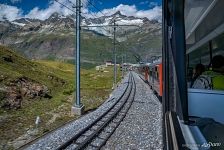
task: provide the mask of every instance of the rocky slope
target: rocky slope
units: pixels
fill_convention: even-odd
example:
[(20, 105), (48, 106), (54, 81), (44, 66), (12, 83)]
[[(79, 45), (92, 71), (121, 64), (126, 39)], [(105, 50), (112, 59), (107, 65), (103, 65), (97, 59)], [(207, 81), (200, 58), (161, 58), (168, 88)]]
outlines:
[(6, 47), (0, 46), (0, 108), (7, 109), (16, 109), (20, 108), (30, 101), (44, 99), (52, 99), (52, 93), (55, 93), (62, 86), (66, 86), (67, 82), (56, 74), (54, 74), (55, 70), (47, 68), (37, 63), (30, 61), (19, 55), (14, 52)]

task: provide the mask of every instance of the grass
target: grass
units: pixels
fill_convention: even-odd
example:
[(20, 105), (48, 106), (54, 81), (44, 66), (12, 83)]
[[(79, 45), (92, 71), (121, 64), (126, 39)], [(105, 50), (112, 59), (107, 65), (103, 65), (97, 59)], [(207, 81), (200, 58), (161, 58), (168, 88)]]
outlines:
[[(21, 109), (13, 110), (14, 109), (9, 110), (0, 108), (0, 149), (5, 145), (4, 149), (8, 149), (12, 148), (12, 143), (16, 141), (16, 139), (31, 129), (35, 129), (35, 120), (37, 116), (40, 116), (41, 122), (38, 128), (38, 134), (32, 137), (33, 138), (53, 129), (72, 119), (79, 117), (77, 116), (71, 116), (70, 113), (71, 107), (74, 102), (74, 93), (75, 89), (74, 84), (75, 80), (74, 71), (74, 65), (67, 63), (52, 61), (41, 60), (39, 61), (30, 61), (14, 52), (6, 47), (0, 46), (0, 76), (5, 79), (0, 80), (0, 88), (9, 85), (12, 81), (17, 79), (20, 77), (26, 77), (35, 82), (46, 85), (51, 91), (52, 99), (47, 99), (23, 100), (22, 107)], [(103, 103), (111, 91), (112, 83), (113, 68), (111, 67), (106, 69), (106, 72), (99, 72), (94, 69), (96, 68), (86, 69), (81, 69), (81, 99), (85, 107), (85, 112), (96, 108)], [(3, 57), (12, 56), (13, 62), (5, 62)], [(118, 71), (118, 80), (119, 82), (121, 73)], [(55, 119), (54, 116), (58, 116)], [(51, 76), (51, 81), (49, 78)]]

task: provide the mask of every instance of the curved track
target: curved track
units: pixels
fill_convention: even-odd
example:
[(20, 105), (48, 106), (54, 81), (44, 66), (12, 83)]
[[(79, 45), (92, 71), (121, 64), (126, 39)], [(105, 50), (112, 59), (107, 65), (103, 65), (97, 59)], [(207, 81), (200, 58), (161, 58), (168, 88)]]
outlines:
[(58, 148), (58, 150), (65, 149), (73, 149), (77, 150), (84, 149), (99, 149), (103, 146), (113, 133), (122, 121), (129, 109), (134, 99), (135, 95), (136, 87), (133, 75), (130, 72), (129, 76), (128, 85), (121, 97), (117, 101), (115, 104), (92, 123), (86, 127), (73, 137)]

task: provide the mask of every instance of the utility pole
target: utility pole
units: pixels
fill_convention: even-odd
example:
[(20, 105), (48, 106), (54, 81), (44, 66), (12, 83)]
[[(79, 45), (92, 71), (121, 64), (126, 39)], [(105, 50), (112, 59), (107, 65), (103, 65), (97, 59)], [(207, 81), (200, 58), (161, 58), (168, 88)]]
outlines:
[(116, 87), (116, 82), (117, 84), (116, 80), (118, 79), (116, 79), (117, 73), (116, 58), (116, 42), (115, 44), (116, 40), (115, 35), (116, 37), (115, 33), (116, 35), (116, 29), (115, 18), (114, 20), (114, 33), (113, 42), (113, 46), (114, 60), (114, 78), (113, 89), (117, 88)]
[(76, 82), (76, 90), (75, 95), (76, 99), (75, 103), (72, 107), (72, 113), (77, 115), (81, 115), (82, 114), (84, 110), (84, 105), (81, 103), (80, 96), (81, 98), (80, 93), (80, 33), (81, 25), (80, 27), (81, 21), (80, 22), (81, 5), (81, 0), (76, 0), (76, 7), (75, 5), (76, 11), (76, 80), (75, 78)]
[(122, 78), (124, 78), (124, 64), (123, 66), (124, 62), (124, 55), (122, 55)]
[(126, 64), (125, 68), (125, 72), (127, 72), (127, 53), (125, 51), (125, 64)]

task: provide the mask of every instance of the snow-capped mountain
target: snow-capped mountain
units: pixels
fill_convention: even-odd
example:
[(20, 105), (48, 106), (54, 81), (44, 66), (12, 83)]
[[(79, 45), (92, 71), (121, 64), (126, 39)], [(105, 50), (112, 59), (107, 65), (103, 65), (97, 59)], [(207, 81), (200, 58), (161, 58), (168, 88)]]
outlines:
[[(70, 58), (73, 53), (74, 48), (75, 22), (75, 16), (63, 16), (57, 13), (53, 13), (48, 19), (44, 20), (25, 18), (23, 18), (11, 21), (6, 20), (4, 21), (0, 21), (0, 44), (12, 46), (13, 48), (17, 49), (23, 53), (27, 56), (33, 58), (45, 58), (53, 55), (54, 57), (61, 58)], [(155, 20), (150, 20), (146, 18), (139, 18), (131, 16), (126, 16), (122, 14), (119, 11), (114, 14), (109, 16), (104, 16), (96, 18), (89, 18), (81, 17), (82, 32), (81, 37), (85, 42), (84, 49), (83, 51), (89, 59), (97, 56), (90, 56), (88, 51), (92, 51), (94, 47), (101, 50), (105, 49), (109, 52), (112, 47), (112, 36), (114, 31), (113, 25), (115, 20), (116, 28), (116, 40), (124, 45), (129, 45), (121, 48), (136, 53), (141, 51), (146, 54), (147, 49), (151, 49), (153, 51), (160, 49), (161, 45), (161, 24)], [(130, 26), (121, 26), (123, 25), (132, 25)], [(92, 26), (101, 26), (99, 27), (90, 27)], [(93, 55), (98, 54), (94, 52)], [(157, 52), (154, 53), (158, 54)]]
[[(122, 15), (120, 11), (119, 11), (114, 14), (110, 16), (104, 16), (96, 18), (88, 18), (82, 17), (82, 20), (81, 25), (85, 27), (82, 28), (86, 30), (91, 30), (103, 35), (110, 36), (112, 35), (113, 31), (112, 24), (113, 26), (114, 22), (119, 26), (120, 25), (134, 25), (136, 26), (125, 27), (121, 27), (117, 28), (117, 29), (119, 33), (123, 33), (129, 30), (137, 29), (137, 28), (148, 25), (156, 25), (152, 28), (160, 27), (159, 23), (155, 21), (151, 21), (146, 18), (137, 18), (132, 16), (128, 16)], [(70, 30), (74, 31), (74, 16), (63, 16), (57, 13), (53, 13), (49, 18), (43, 21), (42, 20), (25, 18), (18, 19), (11, 22), (11, 23), (22, 30), (27, 31), (31, 31), (36, 30), (34, 31), (49, 33), (47, 32), (52, 32), (58, 30)], [(91, 27), (92, 26), (100, 26), (98, 27)], [(86, 27), (86, 26), (90, 26), (90, 27)]]

